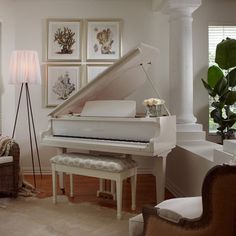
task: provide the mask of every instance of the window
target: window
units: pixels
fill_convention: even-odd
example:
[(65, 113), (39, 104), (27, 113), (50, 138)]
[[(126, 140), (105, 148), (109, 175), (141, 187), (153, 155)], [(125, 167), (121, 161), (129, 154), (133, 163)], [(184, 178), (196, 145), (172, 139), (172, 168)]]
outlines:
[[(221, 42), (222, 40), (227, 38), (227, 37), (236, 39), (236, 26), (209, 26), (208, 29), (208, 38), (209, 46), (208, 44), (209, 58), (209, 66), (217, 64), (215, 62), (215, 52), (217, 44)], [(211, 133), (215, 133), (217, 130), (218, 125), (214, 123), (212, 118), (210, 118), (210, 114), (209, 116), (209, 132)], [(211, 107), (212, 99), (210, 96), (209, 99), (209, 115), (212, 110), (213, 108)], [(235, 103), (233, 108), (236, 113), (236, 105)], [(236, 128), (236, 124), (235, 123), (234, 128)]]

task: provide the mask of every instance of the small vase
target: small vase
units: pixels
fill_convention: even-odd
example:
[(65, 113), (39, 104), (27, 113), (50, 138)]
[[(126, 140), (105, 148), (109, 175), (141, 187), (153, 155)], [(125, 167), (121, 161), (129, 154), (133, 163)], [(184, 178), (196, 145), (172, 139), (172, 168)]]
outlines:
[(162, 105), (147, 105), (146, 107), (145, 105), (146, 111), (146, 117), (157, 117), (161, 116)]

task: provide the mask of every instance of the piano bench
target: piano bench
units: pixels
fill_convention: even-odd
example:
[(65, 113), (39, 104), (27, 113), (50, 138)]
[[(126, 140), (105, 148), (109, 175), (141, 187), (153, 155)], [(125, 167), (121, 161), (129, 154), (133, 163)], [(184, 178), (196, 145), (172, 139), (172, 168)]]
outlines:
[(136, 204), (136, 192), (137, 170), (137, 163), (130, 158), (118, 157), (98, 156), (94, 156), (85, 154), (73, 153), (62, 153), (64, 154), (57, 155), (51, 158), (52, 175), (53, 185), (53, 201), (56, 205), (57, 199), (57, 173), (62, 172), (70, 174), (70, 180), (71, 196), (73, 193), (73, 181), (72, 174), (94, 177), (102, 179), (112, 180), (116, 182), (116, 188), (117, 210), (117, 218), (121, 220), (122, 202), (122, 196), (123, 180), (131, 177), (131, 183), (132, 205), (132, 210), (135, 210)]

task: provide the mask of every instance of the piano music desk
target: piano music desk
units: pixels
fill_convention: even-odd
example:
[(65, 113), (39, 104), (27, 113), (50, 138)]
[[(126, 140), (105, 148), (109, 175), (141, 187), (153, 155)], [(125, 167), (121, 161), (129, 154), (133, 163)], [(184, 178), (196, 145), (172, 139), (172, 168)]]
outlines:
[(52, 173), (53, 187), (53, 201), (55, 205), (57, 202), (57, 173), (59, 172), (66, 173), (70, 174), (70, 195), (73, 196), (73, 174), (100, 178), (101, 179), (105, 179), (112, 180), (116, 182), (116, 189), (117, 211), (117, 219), (121, 219), (122, 205), (122, 196), (123, 180), (131, 177), (131, 183), (132, 205), (131, 207), (134, 211), (136, 207), (136, 192), (137, 170), (137, 163), (130, 158), (98, 156), (94, 156), (90, 155), (75, 153), (64, 153), (54, 156), (51, 160)]

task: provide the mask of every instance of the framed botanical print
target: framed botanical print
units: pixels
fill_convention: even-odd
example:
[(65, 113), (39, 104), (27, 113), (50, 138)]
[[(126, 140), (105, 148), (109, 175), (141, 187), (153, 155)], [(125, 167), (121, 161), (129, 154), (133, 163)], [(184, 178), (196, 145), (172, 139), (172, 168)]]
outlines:
[(64, 20), (56, 19), (48, 19), (47, 22), (47, 61), (80, 61), (81, 59), (82, 29), (82, 21), (78, 19), (62, 19)]
[(46, 106), (49, 107), (53, 107), (58, 105), (63, 102), (75, 93), (81, 86), (81, 67), (77, 65), (69, 64), (59, 64), (55, 65), (53, 64), (51, 65), (47, 65), (46, 74)]
[(121, 20), (116, 19), (112, 20), (94, 20), (90, 19), (92, 20), (87, 20), (87, 50), (86, 48), (87, 61), (113, 61), (119, 59), (121, 56)]
[(101, 73), (108, 68), (111, 64), (94, 64), (90, 65), (87, 65), (87, 72), (86, 70), (87, 78), (87, 83), (91, 82), (94, 78), (95, 78)]

